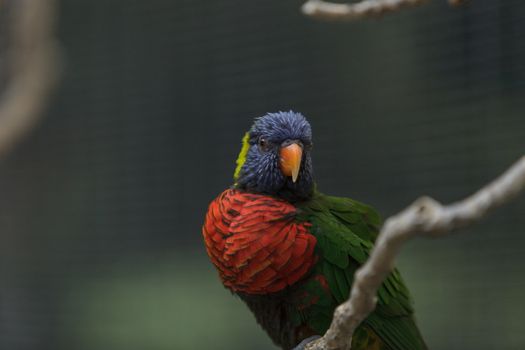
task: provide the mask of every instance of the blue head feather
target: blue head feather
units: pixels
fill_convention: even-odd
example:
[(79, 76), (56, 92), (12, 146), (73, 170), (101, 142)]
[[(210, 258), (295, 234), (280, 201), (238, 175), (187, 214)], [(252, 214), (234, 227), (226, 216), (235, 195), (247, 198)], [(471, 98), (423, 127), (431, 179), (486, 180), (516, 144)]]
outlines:
[[(290, 111), (286, 112), (269, 113), (256, 119), (248, 134), (249, 148), (244, 163), (236, 180), (236, 187), (252, 192), (277, 196), (292, 201), (306, 200), (312, 196), (314, 184), (311, 156), (312, 134), (310, 123), (299, 113)], [(288, 142), (296, 142), (303, 147), (303, 156), (297, 181), (294, 183), (291, 178), (282, 174), (280, 167), (280, 147)]]

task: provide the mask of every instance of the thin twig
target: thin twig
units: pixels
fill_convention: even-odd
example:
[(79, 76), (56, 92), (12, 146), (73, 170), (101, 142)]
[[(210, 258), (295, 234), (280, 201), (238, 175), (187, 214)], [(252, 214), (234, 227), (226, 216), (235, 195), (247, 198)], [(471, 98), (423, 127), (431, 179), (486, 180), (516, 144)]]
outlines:
[[(355, 3), (336, 3), (320, 0), (309, 0), (303, 4), (301, 9), (304, 15), (319, 19), (349, 21), (377, 16), (396, 11), (406, 7), (413, 7), (427, 2), (427, 0), (365, 0)], [(455, 6), (463, 4), (467, 0), (448, 0), (450, 5)]]
[(377, 290), (394, 267), (394, 261), (401, 247), (407, 240), (416, 236), (444, 236), (459, 228), (471, 225), (484, 217), (492, 210), (509, 202), (525, 189), (525, 155), (519, 160), (502, 175), (492, 182), (474, 194), (461, 201), (445, 206), (428, 197), (420, 198), (407, 208), (398, 214), (386, 220), (368, 260), (356, 273), (349, 300), (336, 308), (331, 326), (323, 337), (310, 343), (306, 346), (306, 350), (345, 350), (350, 349), (353, 331), (375, 309)]
[(0, 99), (0, 157), (4, 156), (36, 123), (39, 119), (57, 82), (59, 73), (59, 52), (58, 45), (53, 36), (53, 32), (56, 13), (56, 0), (14, 0), (10, 5), (12, 12), (8, 34), (10, 34), (7, 61), (9, 65), (9, 81)]
[(342, 20), (349, 21), (369, 17), (378, 16), (390, 12), (394, 12), (404, 7), (417, 6), (427, 1), (425, 0), (366, 0), (353, 4), (347, 4), (333, 3), (320, 0), (310, 0), (302, 5), (302, 12), (306, 15), (319, 19), (334, 20)]

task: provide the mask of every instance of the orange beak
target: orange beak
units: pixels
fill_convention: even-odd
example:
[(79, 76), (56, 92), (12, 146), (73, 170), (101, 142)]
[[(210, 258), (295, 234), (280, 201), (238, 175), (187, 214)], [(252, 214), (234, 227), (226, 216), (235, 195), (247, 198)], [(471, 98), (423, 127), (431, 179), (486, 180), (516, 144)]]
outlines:
[(289, 145), (281, 148), (280, 153), (280, 166), (282, 173), (286, 176), (291, 176), (294, 183), (295, 183), (298, 177), (299, 172), (302, 159), (302, 148), (296, 143), (292, 143)]

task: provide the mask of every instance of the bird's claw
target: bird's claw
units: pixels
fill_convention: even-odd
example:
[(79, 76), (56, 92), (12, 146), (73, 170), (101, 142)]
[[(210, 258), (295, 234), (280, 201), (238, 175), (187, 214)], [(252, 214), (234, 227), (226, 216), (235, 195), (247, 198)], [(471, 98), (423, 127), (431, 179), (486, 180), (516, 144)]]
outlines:
[(304, 350), (307, 344), (319, 338), (322, 338), (318, 335), (314, 335), (314, 336), (309, 337), (305, 339), (295, 347), (291, 350)]

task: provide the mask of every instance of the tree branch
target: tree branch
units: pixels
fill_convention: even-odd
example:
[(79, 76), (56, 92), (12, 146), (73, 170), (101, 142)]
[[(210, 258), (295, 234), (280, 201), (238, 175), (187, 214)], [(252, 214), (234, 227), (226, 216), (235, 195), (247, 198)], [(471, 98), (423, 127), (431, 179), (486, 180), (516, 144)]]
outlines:
[(0, 157), (5, 155), (37, 122), (58, 80), (59, 72), (59, 54), (58, 45), (53, 36), (53, 31), (56, 13), (56, 4), (54, 0), (14, 0), (3, 3), (11, 11), (9, 24), (6, 29), (8, 48), (6, 55), (8, 67), (7, 71), (9, 80), (0, 99)]
[[(321, 0), (308, 0), (301, 8), (303, 14), (315, 18), (329, 20), (343, 20), (348, 21), (370, 17), (381, 15), (386, 13), (393, 12), (405, 7), (411, 7), (422, 4), (428, 0), (363, 0), (359, 2), (351, 4), (347, 3), (343, 4), (329, 2)], [(461, 5), (466, 0), (448, 0), (449, 4), (454, 6)]]
[(483, 218), (492, 210), (509, 202), (525, 189), (525, 155), (502, 175), (491, 183), (464, 200), (445, 206), (428, 197), (419, 198), (410, 206), (398, 214), (387, 219), (384, 224), (369, 258), (365, 264), (356, 272), (349, 300), (337, 307), (334, 313), (332, 324), (324, 336), (308, 344), (305, 348), (309, 350), (343, 350), (350, 349), (352, 336), (357, 326), (374, 310), (377, 299), (377, 290), (393, 268), (395, 258), (404, 242), (416, 236), (428, 236), (439, 237), (444, 236), (458, 229), (472, 224)]

